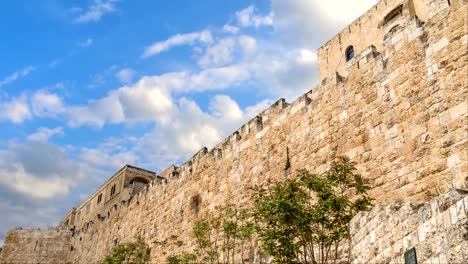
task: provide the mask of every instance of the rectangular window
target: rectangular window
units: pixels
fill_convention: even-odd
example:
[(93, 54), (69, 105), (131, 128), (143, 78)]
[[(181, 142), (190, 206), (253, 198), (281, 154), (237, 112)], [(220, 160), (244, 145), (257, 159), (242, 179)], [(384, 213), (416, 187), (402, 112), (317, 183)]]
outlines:
[(115, 193), (116, 188), (115, 183), (111, 188), (110, 196), (113, 196)]
[(86, 207), (86, 213), (89, 213), (90, 209), (90, 205), (89, 203)]
[(97, 204), (99, 204), (101, 202), (102, 198), (102, 194), (99, 194), (98, 198), (97, 199)]

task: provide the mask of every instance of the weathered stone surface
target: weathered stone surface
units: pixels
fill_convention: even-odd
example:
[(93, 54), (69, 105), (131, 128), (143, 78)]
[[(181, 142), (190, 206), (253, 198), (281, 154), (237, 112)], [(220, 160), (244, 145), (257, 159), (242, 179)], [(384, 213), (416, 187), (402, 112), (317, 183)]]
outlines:
[(4, 246), (0, 256), (0, 263), (16, 263), (29, 264), (48, 263), (67, 264), (71, 263), (71, 252), (73, 252), (71, 241), (72, 231), (51, 228), (49, 229), (24, 229), (18, 228), (11, 230), (7, 233)]
[[(417, 255), (418, 263), (468, 263), (468, 211), (464, 203), (468, 198), (468, 191), (452, 189), (446, 193), (427, 202), (382, 205), (374, 207), (370, 212), (362, 212), (351, 221), (350, 228), (352, 238), (351, 255), (351, 263), (404, 263), (404, 253), (414, 247)], [(367, 230), (371, 232), (362, 232)]]
[[(345, 154), (358, 163), (358, 171), (369, 181), (372, 188), (370, 194), (378, 203), (397, 204), (390, 206), (378, 205), (372, 212), (375, 221), (362, 216), (360, 226), (369, 226), (355, 232), (355, 241), (369, 246), (356, 246), (354, 255), (370, 260), (377, 258), (383, 262), (398, 262), (409, 246), (421, 244), (419, 252), (429, 259), (437, 256), (441, 262), (456, 260), (462, 250), (455, 232), (449, 231), (467, 218), (460, 208), (467, 208), (465, 199), (442, 210), (444, 204), (427, 207), (419, 202), (428, 199), (426, 192), (449, 186), (460, 187), (467, 183), (468, 167), (467, 149), (468, 89), (467, 70), (468, 50), (466, 37), (467, 1), (451, 0), (451, 6), (444, 0), (393, 1), (383, 1), (364, 16), (383, 19), (384, 12), (376, 11), (382, 4), (388, 11), (402, 3), (405, 8), (414, 8), (427, 13), (423, 23), (416, 17), (406, 15), (397, 19), (400, 24), (387, 38), (376, 38), (356, 53), (355, 59), (346, 64), (346, 71), (321, 80), (320, 84), (290, 104), (281, 99), (210, 150), (203, 149), (179, 167), (171, 166), (162, 173), (166, 180), (151, 182), (147, 188), (114, 207), (105, 207), (105, 216), (98, 221), (91, 220), (97, 216), (90, 212), (86, 219), (73, 222), (74, 232), (70, 242), (75, 251), (69, 252), (72, 263), (95, 263), (111, 250), (114, 245), (141, 236), (151, 247), (151, 257), (154, 263), (161, 263), (169, 253), (176, 253), (192, 247), (189, 235), (193, 221), (225, 203), (248, 204), (252, 186), (263, 185), (294, 176), (297, 169), (305, 168), (315, 172), (324, 172), (333, 158)], [(164, 248), (155, 243), (171, 236), (176, 235), (186, 242), (183, 247)], [(361, 28), (353, 23), (354, 40), (371, 33), (373, 28)], [(398, 212), (399, 217), (387, 219), (392, 212)], [(259, 258), (254, 251), (249, 261), (255, 261)], [(329, 42), (338, 45), (341, 35)], [(192, 202), (195, 196), (199, 202), (195, 209)], [(401, 201), (413, 203), (405, 206), (398, 205)]]

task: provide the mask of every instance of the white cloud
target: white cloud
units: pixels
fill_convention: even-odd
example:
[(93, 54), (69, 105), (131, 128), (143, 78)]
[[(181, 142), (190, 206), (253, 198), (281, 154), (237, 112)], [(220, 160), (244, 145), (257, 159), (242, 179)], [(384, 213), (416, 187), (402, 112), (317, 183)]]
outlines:
[(243, 35), (241, 36), (239, 36), (238, 41), (240, 46), (243, 50), (243, 51), (247, 53), (251, 53), (255, 51), (257, 48), (257, 42), (255, 38), (249, 36)]
[(136, 73), (133, 69), (129, 68), (123, 68), (116, 73), (116, 78), (123, 84), (130, 84), (133, 80), (136, 74)]
[(171, 122), (158, 125), (156, 129), (146, 134), (136, 145), (135, 151), (150, 160), (150, 164), (164, 170), (170, 163), (180, 163), (184, 161), (204, 146), (211, 148), (225, 137), (232, 133), (244, 123), (263, 110), (263, 107), (270, 104), (266, 101), (262, 101), (257, 105), (251, 106), (242, 110), (234, 100), (225, 95), (217, 95), (212, 98), (209, 104), (209, 112), (205, 112), (201, 110), (197, 103), (186, 98), (179, 99), (176, 103), (176, 107), (171, 116)]
[(69, 11), (78, 14), (74, 21), (76, 23), (82, 23), (97, 22), (106, 14), (114, 12), (117, 10), (115, 4), (119, 0), (95, 0), (87, 7), (86, 11), (80, 8), (73, 8)]
[(238, 24), (242, 27), (253, 27), (257, 28), (263, 26), (269, 26), (273, 25), (273, 15), (271, 12), (269, 15), (263, 16), (255, 14), (255, 10), (254, 6), (250, 6), (240, 11), (236, 12), (236, 16)]
[(238, 27), (231, 25), (227, 24), (223, 26), (223, 32), (234, 34), (237, 34), (238, 33), (240, 29)]
[(54, 145), (46, 142), (32, 141), (26, 144), (16, 143), (10, 143), (7, 149), (0, 150), (0, 186), (5, 187), (13, 192), (21, 194), (32, 199), (49, 199), (53, 197), (67, 195), (75, 182), (79, 182), (81, 178), (86, 176), (82, 166), (68, 158), (67, 154), (62, 150)]
[(19, 71), (17, 71), (6, 77), (2, 80), (0, 82), (0, 88), (17, 80), (21, 78), (25, 77), (35, 70), (36, 70), (36, 68), (32, 66), (29, 66)]
[(213, 116), (219, 118), (224, 118), (228, 120), (238, 121), (242, 120), (243, 116), (243, 113), (239, 107), (237, 103), (228, 96), (224, 95), (218, 95), (214, 97), (210, 103), (209, 108)]
[(37, 131), (27, 137), (28, 140), (31, 141), (48, 141), (52, 136), (57, 135), (63, 135), (63, 129), (62, 127), (50, 128), (42, 127), (38, 129), (37, 130)]
[(188, 45), (192, 45), (196, 43), (207, 44), (212, 43), (213, 39), (210, 31), (204, 30), (205, 31), (196, 32), (185, 34), (179, 34), (175, 35), (164, 41), (154, 43), (147, 47), (146, 47), (144, 52), (142, 56), (143, 58), (147, 58), (160, 53), (168, 50), (175, 46)]
[(107, 96), (101, 99), (89, 101), (87, 105), (83, 106), (73, 106), (67, 107), (66, 111), (68, 118), (68, 125), (72, 127), (78, 127), (84, 125), (90, 125), (96, 127), (101, 127), (107, 123), (113, 123), (113, 124), (122, 122), (124, 118), (123, 110), (121, 105), (116, 94), (112, 93)]
[(224, 65), (232, 61), (233, 52), (237, 41), (233, 38), (224, 38), (220, 40), (215, 44), (207, 48), (203, 56), (198, 60), (198, 64), (204, 67), (213, 66)]
[(78, 46), (81, 47), (85, 48), (91, 46), (93, 43), (93, 39), (91, 38), (87, 38), (87, 39), (78, 43)]
[(172, 107), (172, 101), (171, 97), (161, 84), (161, 80), (157, 77), (144, 77), (132, 86), (125, 86), (111, 92), (105, 97), (96, 100), (92, 100), (85, 105), (68, 107), (67, 112), (70, 126), (75, 127), (86, 125), (101, 127), (107, 123), (112, 123), (114, 124), (128, 122), (167, 121), (167, 116)]
[(207, 47), (201, 56), (197, 61), (199, 65), (205, 68), (208, 67), (221, 66), (229, 64), (233, 62), (234, 57), (240, 57), (243, 55), (242, 52), (247, 53), (251, 53), (255, 51), (257, 47), (257, 44), (255, 38), (244, 35), (239, 36), (222, 38), (212, 45)]
[(322, 0), (290, 0), (286, 1), (280, 0), (271, 0), (271, 4), (272, 10), (275, 15), (273, 25), (279, 40), (281, 40), (291, 45), (295, 45), (301, 47), (317, 48), (336, 34), (355, 19), (361, 15), (376, 3), (376, 0), (363, 0), (353, 1), (331, 0), (324, 1)]
[(122, 167), (126, 164), (135, 164), (137, 157), (135, 154), (128, 150), (115, 149), (115, 146), (112, 146), (112, 142), (107, 142), (104, 144), (102, 144), (96, 148), (82, 148), (80, 151), (80, 160), (94, 167), (109, 168), (118, 169)]
[(32, 95), (31, 102), (32, 110), (34, 114), (39, 117), (54, 117), (64, 112), (65, 110), (62, 100), (58, 95), (45, 90), (39, 90)]
[(264, 87), (261, 91), (271, 96), (278, 97), (283, 97), (289, 100), (293, 100), (298, 96), (312, 88), (317, 76), (317, 66), (315, 53), (309, 50), (303, 49), (288, 49), (265, 46), (263, 46), (258, 54), (243, 65), (251, 72), (253, 81), (257, 82), (259, 87)]
[(0, 120), (8, 120), (14, 123), (19, 124), (32, 117), (32, 113), (31, 112), (25, 94), (20, 96), (12, 99), (12, 100), (5, 102), (0, 102)]

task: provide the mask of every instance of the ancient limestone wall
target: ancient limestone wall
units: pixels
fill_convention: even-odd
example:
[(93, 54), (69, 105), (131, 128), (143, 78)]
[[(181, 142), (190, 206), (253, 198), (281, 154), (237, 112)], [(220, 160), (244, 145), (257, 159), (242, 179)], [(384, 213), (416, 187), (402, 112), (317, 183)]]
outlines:
[(354, 218), (350, 224), (352, 239), (352, 263), (405, 263), (404, 258), (405, 251), (415, 248), (418, 263), (468, 263), (468, 192), (452, 189), (452, 190), (426, 203), (400, 203), (389, 205), (380, 205), (375, 207), (368, 213), (362, 212)]
[[(375, 46), (378, 52), (382, 52), (383, 48), (383, 40), (397, 27), (405, 27), (406, 22), (411, 18), (417, 16), (422, 22), (426, 22), (429, 18), (429, 11), (426, 5), (432, 0), (382, 0), (377, 4), (318, 49), (319, 77), (320, 81), (332, 74), (336, 72), (342, 75), (348, 65), (354, 62), (347, 62), (345, 54), (348, 47), (353, 46), (356, 54), (360, 54), (363, 50), (372, 45)], [(388, 21), (384, 18), (399, 6), (402, 6), (402, 14)], [(455, 6), (463, 0), (451, 0)], [(448, 1), (444, 0), (441, 4), (448, 6)]]
[[(217, 206), (228, 203), (247, 204), (253, 187), (295, 176), (296, 169), (305, 168), (315, 172), (323, 172), (337, 155), (346, 155), (358, 163), (358, 170), (369, 182), (372, 188), (370, 195), (376, 199), (376, 203), (390, 203), (402, 201), (416, 202), (427, 199), (426, 192), (445, 186), (460, 186), (467, 183), (468, 167), (467, 142), (468, 94), (467, 72), (468, 62), (467, 2), (453, 0), (451, 6), (444, 0), (435, 0), (426, 5), (429, 19), (424, 23), (412, 17), (381, 43), (381, 50), (374, 46), (364, 47), (340, 74), (332, 75), (290, 104), (281, 99), (210, 150), (204, 148), (179, 167), (172, 166), (164, 171), (167, 181), (160, 182), (154, 181), (145, 190), (126, 202), (110, 208), (105, 218), (99, 221), (77, 222), (71, 241), (70, 262), (75, 263), (95, 263), (111, 250), (114, 245), (140, 236), (152, 247), (151, 255), (153, 263), (162, 263), (169, 253), (175, 253), (192, 246), (189, 234), (194, 221)], [(156, 243), (176, 234), (186, 244), (182, 247), (164, 248)], [(34, 257), (10, 249), (10, 259), (29, 260)], [(24, 247), (7, 238), (5, 247), (19, 248)], [(254, 242), (252, 253), (246, 259), (252, 261), (258, 260)]]
[(8, 232), (6, 236), (4, 247), (0, 255), (0, 264), (66, 264), (71, 263), (70, 256), (71, 251), (72, 253), (71, 238), (72, 233), (67, 230), (52, 229), (13, 229)]
[[(186, 243), (182, 248), (191, 248), (189, 234), (193, 221), (216, 207), (227, 203), (248, 204), (252, 187), (295, 176), (296, 169), (305, 168), (319, 172), (324, 171), (332, 158), (338, 155), (347, 155), (358, 163), (358, 169), (372, 186), (370, 194), (377, 202), (416, 201), (428, 199), (425, 190), (433, 190), (439, 187), (465, 184), (468, 171), (467, 143), (467, 51), (466, 4), (448, 7), (434, 1), (430, 20), (423, 24), (414, 18), (384, 43), (380, 54), (374, 46), (366, 48), (347, 69), (343, 76), (337, 75), (327, 79), (291, 104), (281, 100), (255, 118), (210, 150), (204, 148), (178, 168), (170, 167), (164, 173), (169, 176), (167, 184), (152, 184), (128, 203), (111, 212), (109, 217), (75, 233), (71, 244), (76, 248), (71, 259), (76, 263), (93, 263), (109, 252), (114, 244), (130, 240), (139, 235), (152, 247), (152, 261), (160, 264), (169, 253), (177, 253), (181, 248), (164, 248), (155, 243), (176, 234)], [(258, 256), (252, 254), (249, 260), (254, 261)]]

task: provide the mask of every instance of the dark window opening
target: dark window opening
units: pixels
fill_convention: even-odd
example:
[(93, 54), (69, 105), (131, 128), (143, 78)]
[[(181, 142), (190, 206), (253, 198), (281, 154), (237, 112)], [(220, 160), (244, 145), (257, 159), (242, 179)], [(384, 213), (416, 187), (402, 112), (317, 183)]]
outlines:
[(99, 194), (98, 198), (97, 199), (97, 204), (99, 204), (102, 200), (102, 194)]
[(417, 257), (415, 248), (411, 248), (411, 249), (405, 252), (404, 256), (405, 264), (417, 264)]
[(349, 61), (354, 58), (355, 54), (354, 53), (354, 48), (353, 46), (349, 46), (346, 50), (346, 61)]
[(179, 176), (179, 173), (177, 171), (173, 171), (171, 174), (171, 177), (175, 178)]
[(449, 6), (451, 6), (451, 1), (449, 0), (447, 0)]
[(261, 131), (263, 128), (263, 121), (261, 116), (257, 116), (255, 119), (256, 123), (257, 131)]
[(110, 196), (114, 195), (115, 194), (115, 190), (116, 188), (115, 183), (111, 188)]
[(201, 202), (201, 198), (200, 194), (198, 194), (193, 196), (192, 196), (190, 200), (190, 207), (193, 212), (194, 210), (195, 215), (198, 215), (198, 213), (200, 209)]
[(404, 5), (400, 5), (387, 14), (384, 19), (384, 25), (390, 22), (394, 19), (402, 14), (403, 6)]
[(286, 162), (284, 172), (285, 170), (285, 175), (286, 177), (290, 175), (291, 167), (289, 155), (289, 149), (287, 146), (286, 151)]
[(145, 187), (149, 184), (149, 180), (140, 177), (136, 177), (132, 179), (131, 178), (130, 185), (134, 186), (133, 187), (133, 193), (135, 194), (140, 192), (145, 189)]

